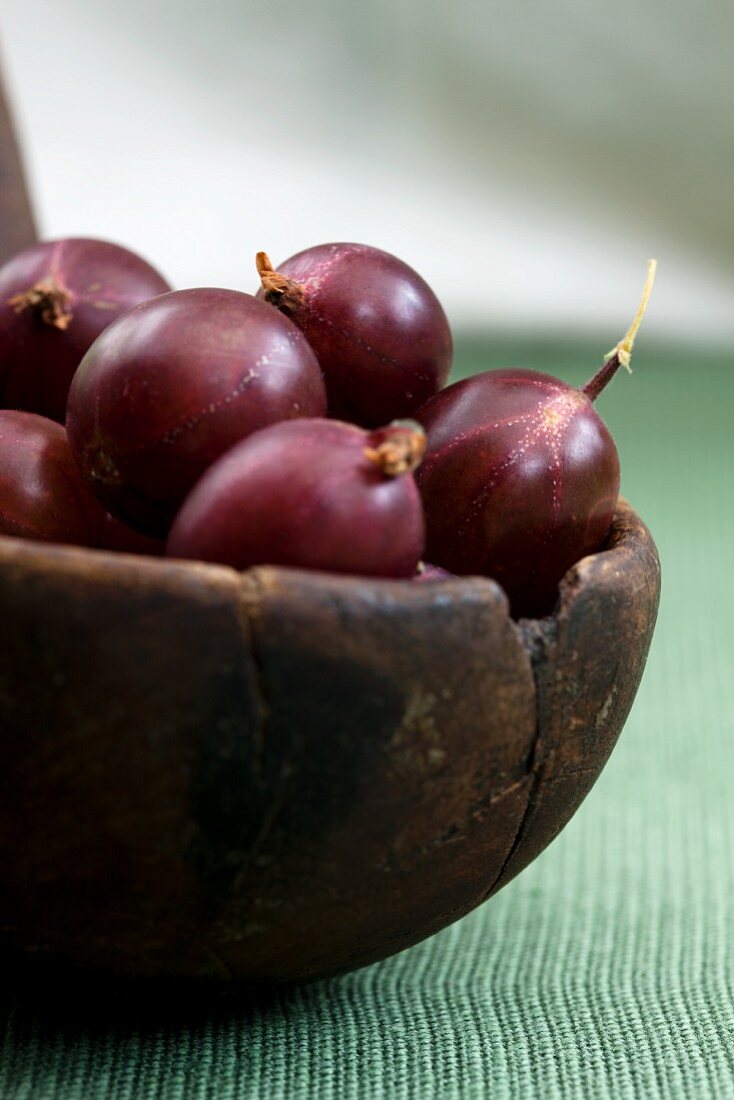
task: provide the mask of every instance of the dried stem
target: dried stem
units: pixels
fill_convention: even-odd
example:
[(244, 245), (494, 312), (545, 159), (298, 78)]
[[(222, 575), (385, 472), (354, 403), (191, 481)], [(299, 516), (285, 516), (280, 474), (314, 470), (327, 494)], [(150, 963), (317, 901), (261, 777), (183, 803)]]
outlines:
[(404, 423), (399, 422), (371, 434), (377, 446), (365, 448), (364, 454), (371, 461), (375, 462), (386, 476), (393, 477), (412, 472), (420, 463), (426, 450), (426, 435), (420, 425), (413, 421)]
[(256, 267), (261, 280), (262, 287), (265, 292), (265, 298), (268, 302), (284, 312), (291, 313), (295, 311), (302, 305), (305, 295), (303, 287), (298, 283), (277, 272), (273, 267), (268, 255), (263, 251), (256, 253)]
[(68, 328), (73, 316), (71, 308), (71, 295), (57, 280), (53, 275), (39, 281), (28, 290), (8, 299), (8, 303), (17, 313), (32, 312), (48, 325), (64, 331)]

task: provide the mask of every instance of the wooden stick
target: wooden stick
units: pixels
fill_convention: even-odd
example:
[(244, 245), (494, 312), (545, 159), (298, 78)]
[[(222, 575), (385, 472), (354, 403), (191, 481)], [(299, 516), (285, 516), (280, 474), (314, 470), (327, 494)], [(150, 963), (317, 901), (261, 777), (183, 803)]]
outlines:
[(37, 239), (37, 232), (19, 148), (0, 71), (0, 263)]

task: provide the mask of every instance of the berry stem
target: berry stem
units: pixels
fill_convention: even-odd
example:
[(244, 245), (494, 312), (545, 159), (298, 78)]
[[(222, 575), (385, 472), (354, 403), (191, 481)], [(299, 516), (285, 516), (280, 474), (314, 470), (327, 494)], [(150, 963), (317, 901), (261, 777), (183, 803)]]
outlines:
[(8, 304), (18, 313), (29, 311), (34, 313), (46, 324), (62, 331), (67, 329), (72, 319), (71, 300), (70, 294), (57, 280), (53, 275), (41, 280), (29, 289), (8, 299)]
[(268, 255), (261, 251), (256, 254), (256, 266), (267, 301), (286, 313), (295, 312), (301, 305), (304, 298), (304, 289), (300, 284), (277, 272), (273, 267)]
[(599, 371), (589, 380), (581, 391), (593, 402), (616, 373), (620, 365), (631, 373), (630, 361), (634, 342), (648, 305), (656, 273), (657, 261), (651, 258), (648, 262), (647, 274), (639, 306), (632, 322), (627, 332), (623, 338), (608, 355)]
[(372, 441), (377, 445), (364, 449), (365, 457), (379, 466), (382, 473), (388, 477), (394, 477), (411, 472), (420, 464), (426, 449), (426, 434), (417, 422), (397, 423), (372, 433)]

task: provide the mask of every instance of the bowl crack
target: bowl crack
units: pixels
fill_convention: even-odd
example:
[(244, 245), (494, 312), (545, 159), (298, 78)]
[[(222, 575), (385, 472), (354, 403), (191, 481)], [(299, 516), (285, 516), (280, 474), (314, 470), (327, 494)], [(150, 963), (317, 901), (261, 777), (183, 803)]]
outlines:
[(544, 723), (541, 714), (541, 671), (549, 659), (549, 652), (555, 644), (557, 631), (557, 621), (552, 617), (542, 620), (522, 620), (515, 626), (528, 657), (534, 688), (536, 721), (534, 734), (527, 753), (523, 779), (530, 779), (525, 806), (508, 852), (490, 886), (482, 895), (481, 902), (486, 901), (501, 884), (523, 840), (535, 803), (536, 796), (544, 776), (547, 762), (543, 734)]

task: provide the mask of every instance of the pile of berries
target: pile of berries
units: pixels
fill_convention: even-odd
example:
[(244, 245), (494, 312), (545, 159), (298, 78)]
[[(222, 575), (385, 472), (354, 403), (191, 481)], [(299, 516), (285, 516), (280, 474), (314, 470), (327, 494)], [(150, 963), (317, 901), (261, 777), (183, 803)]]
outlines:
[(553, 608), (559, 579), (577, 559), (604, 546), (619, 492), (619, 461), (613, 441), (592, 402), (620, 364), (626, 365), (644, 303), (629, 334), (582, 391), (536, 371), (488, 371), (445, 388), (453, 357), (450, 327), (435, 293), (414, 270), (387, 252), (359, 244), (330, 244), (307, 249), (274, 269), (264, 252), (256, 260), (261, 286), (255, 295), (215, 287), (172, 291), (154, 267), (124, 248), (97, 240), (68, 239), (34, 245), (8, 261), (0, 275), (0, 534), (123, 551), (221, 563), (241, 569), (264, 563), (378, 577), (437, 580), (456, 574), (490, 575), (506, 588), (514, 615), (546, 614)]

